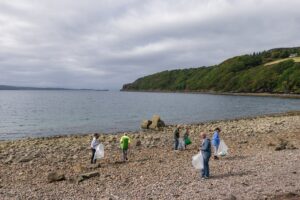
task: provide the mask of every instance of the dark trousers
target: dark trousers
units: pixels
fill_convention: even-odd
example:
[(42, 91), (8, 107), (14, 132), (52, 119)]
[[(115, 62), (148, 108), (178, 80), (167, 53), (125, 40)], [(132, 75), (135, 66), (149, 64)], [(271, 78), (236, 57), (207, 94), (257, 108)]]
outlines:
[(91, 163), (91, 164), (95, 164), (96, 163), (96, 159), (94, 159), (95, 153), (96, 151), (97, 150), (92, 148), (91, 151), (92, 149)]
[(179, 138), (175, 138), (175, 139), (174, 143), (175, 141), (174, 148), (176, 150), (178, 150), (179, 142)]
[(209, 162), (210, 156), (208, 157), (204, 156), (203, 159), (203, 169), (201, 171), (201, 176), (204, 177), (209, 177)]
[(124, 161), (128, 160), (128, 156), (127, 158), (128, 153), (128, 149), (124, 149), (122, 150), (123, 154), (123, 161)]

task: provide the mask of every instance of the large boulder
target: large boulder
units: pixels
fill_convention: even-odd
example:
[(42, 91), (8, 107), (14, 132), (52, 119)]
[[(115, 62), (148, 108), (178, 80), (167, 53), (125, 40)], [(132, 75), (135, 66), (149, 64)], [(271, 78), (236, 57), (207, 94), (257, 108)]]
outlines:
[(148, 127), (151, 129), (158, 129), (156, 128), (164, 127), (165, 125), (165, 123), (161, 120), (159, 115), (153, 115), (152, 120), (152, 122), (150, 126)]
[(151, 120), (143, 120), (141, 124), (141, 128), (144, 129), (148, 129), (152, 122)]

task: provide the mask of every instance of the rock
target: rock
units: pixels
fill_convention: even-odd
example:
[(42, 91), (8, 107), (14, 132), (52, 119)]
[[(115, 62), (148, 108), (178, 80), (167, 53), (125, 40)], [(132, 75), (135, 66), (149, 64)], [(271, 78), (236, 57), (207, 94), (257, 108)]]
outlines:
[(153, 121), (147, 120), (143, 120), (141, 124), (141, 128), (144, 129), (148, 129), (152, 122)]
[(11, 155), (3, 162), (6, 164), (8, 164), (12, 162), (13, 160), (13, 156)]
[(278, 145), (275, 147), (275, 151), (278, 151), (286, 149), (287, 145), (288, 145), (288, 141), (284, 140), (281, 139)]
[(159, 115), (153, 115), (152, 120), (152, 122), (150, 126), (148, 127), (151, 129), (156, 129), (161, 127), (165, 127), (165, 123), (161, 120)]
[(139, 145), (140, 147), (142, 143), (141, 140), (137, 140), (136, 143), (137, 148)]
[(230, 194), (229, 197), (228, 197), (223, 200), (237, 200), (237, 197), (232, 194)]
[(160, 116), (158, 115), (153, 115), (152, 120), (152, 122), (150, 126), (149, 127), (150, 129), (154, 129), (158, 127), (158, 123), (160, 120)]
[(34, 156), (32, 155), (29, 155), (22, 157), (17, 161), (20, 162), (28, 162), (34, 159)]
[(293, 145), (294, 144), (289, 143), (286, 145), (286, 149), (293, 150), (298, 148)]
[(86, 167), (86, 168), (91, 170), (100, 168), (101, 167), (100, 163), (95, 163), (97, 164), (91, 164)]
[(65, 175), (61, 173), (56, 172), (52, 172), (48, 174), (47, 179), (49, 183), (60, 181), (66, 180), (65, 179)]
[(100, 173), (95, 171), (94, 171), (92, 172), (91, 172), (79, 175), (78, 180), (78, 182), (81, 182), (90, 178), (95, 177), (100, 175)]

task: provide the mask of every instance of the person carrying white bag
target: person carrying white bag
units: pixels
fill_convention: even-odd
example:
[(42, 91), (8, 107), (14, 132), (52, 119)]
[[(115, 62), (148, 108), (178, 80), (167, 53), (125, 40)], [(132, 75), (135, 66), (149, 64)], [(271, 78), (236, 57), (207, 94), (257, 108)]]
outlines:
[(205, 133), (201, 133), (201, 136), (203, 140), (202, 144), (200, 148), (200, 152), (192, 157), (192, 165), (193, 165), (195, 169), (200, 169), (200, 174), (203, 180), (204, 179), (208, 179), (209, 177), (209, 160), (211, 156), (211, 143), (209, 137), (208, 139)]
[(91, 164), (95, 164), (97, 159), (100, 159), (104, 157), (104, 148), (103, 144), (100, 143), (98, 139), (100, 134), (96, 133), (93, 135), (93, 139), (91, 143), (92, 156), (91, 157)]

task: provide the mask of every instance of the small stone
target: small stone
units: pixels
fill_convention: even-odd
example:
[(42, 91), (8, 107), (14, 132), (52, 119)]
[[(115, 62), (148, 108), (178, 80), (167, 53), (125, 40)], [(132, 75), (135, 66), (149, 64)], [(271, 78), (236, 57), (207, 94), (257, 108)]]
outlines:
[(237, 197), (232, 194), (230, 194), (228, 198), (224, 199), (225, 200), (237, 200)]
[(141, 146), (142, 142), (141, 144), (141, 140), (137, 140), (136, 143), (137, 148), (139, 146)]
[(60, 181), (66, 180), (65, 179), (65, 175), (61, 173), (56, 172), (52, 172), (48, 174), (47, 179), (49, 183)]
[(6, 164), (8, 164), (12, 162), (13, 160), (13, 156), (11, 155), (3, 162)]
[(18, 162), (28, 162), (34, 159), (34, 156), (28, 155), (29, 156), (25, 156), (19, 159)]

